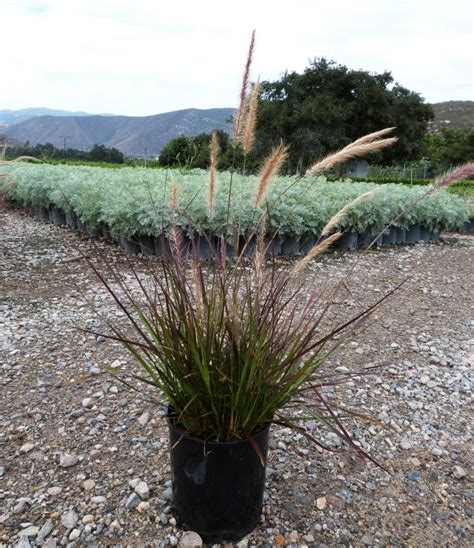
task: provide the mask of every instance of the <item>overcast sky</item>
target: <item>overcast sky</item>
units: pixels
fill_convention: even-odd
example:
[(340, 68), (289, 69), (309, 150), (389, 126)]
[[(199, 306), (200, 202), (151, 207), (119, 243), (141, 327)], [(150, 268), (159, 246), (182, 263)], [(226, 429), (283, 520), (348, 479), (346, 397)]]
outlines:
[(236, 105), (242, 70), (251, 31), (256, 28), (257, 38), (253, 78), (276, 79), (285, 69), (302, 71), (313, 57), (327, 57), (351, 68), (379, 72), (389, 69), (397, 82), (419, 93), (429, 102), (473, 99), (473, 2), (468, 0), (241, 0), (234, 2), (217, 0), (0, 0), (2, 63), (0, 90), (0, 108), (16, 109), (40, 106), (59, 109), (132, 115), (147, 115), (187, 108), (231, 107)]

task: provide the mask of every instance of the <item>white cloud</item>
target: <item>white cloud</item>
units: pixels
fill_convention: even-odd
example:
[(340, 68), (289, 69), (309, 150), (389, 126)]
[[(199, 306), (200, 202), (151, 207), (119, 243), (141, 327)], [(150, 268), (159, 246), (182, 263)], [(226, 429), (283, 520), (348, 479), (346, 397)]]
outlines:
[(19, 108), (34, 106), (136, 115), (149, 114), (190, 107), (235, 106), (241, 73), (251, 30), (257, 28), (257, 46), (253, 75), (260, 73), (263, 79), (275, 78), (286, 69), (302, 71), (311, 58), (323, 56), (353, 68), (377, 71), (390, 70), (399, 83), (419, 93), (429, 101), (456, 99), (472, 99), (472, 14), (469, 0), (434, 1), (384, 0), (319, 2), (307, 0), (284, 1), (280, 0), (243, 0), (234, 4), (213, 0), (167, 2), (151, 0), (68, 0), (3, 0), (1, 10), (3, 24), (1, 34), (5, 50), (0, 91), (0, 108)]

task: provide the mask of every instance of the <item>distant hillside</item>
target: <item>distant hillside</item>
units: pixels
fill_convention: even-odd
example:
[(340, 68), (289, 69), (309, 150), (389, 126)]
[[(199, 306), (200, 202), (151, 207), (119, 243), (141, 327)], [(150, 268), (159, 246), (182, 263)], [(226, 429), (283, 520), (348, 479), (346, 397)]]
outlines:
[(68, 136), (68, 147), (87, 150), (95, 144), (102, 144), (108, 147), (115, 147), (128, 156), (142, 156), (146, 147), (149, 156), (157, 155), (168, 141), (181, 134), (190, 136), (211, 132), (214, 128), (228, 131), (230, 127), (229, 122), (234, 110), (230, 108), (205, 109), (188, 109), (144, 117), (114, 116), (37, 116), (17, 124), (11, 125), (1, 131), (22, 142), (28, 141), (33, 144), (50, 142), (57, 147), (63, 147), (63, 136)]
[[(0, 124), (10, 125), (17, 124), (29, 119), (39, 116), (51, 115), (52, 116), (90, 116), (91, 114), (86, 112), (78, 111), (75, 112), (51, 109), (47, 108), (24, 108), (26, 109), (14, 110), (4, 109), (0, 111)], [(102, 116), (111, 116), (108, 114), (99, 114)]]
[(430, 131), (439, 131), (443, 128), (448, 127), (468, 131), (474, 127), (474, 101), (448, 101), (446, 102), (436, 103), (431, 105), (435, 115), (434, 121), (430, 123)]

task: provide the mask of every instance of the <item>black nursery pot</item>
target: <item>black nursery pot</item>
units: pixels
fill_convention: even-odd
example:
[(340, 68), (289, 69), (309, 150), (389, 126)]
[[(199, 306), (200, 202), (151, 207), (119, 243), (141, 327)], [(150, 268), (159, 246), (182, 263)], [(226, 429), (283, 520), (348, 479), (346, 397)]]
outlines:
[(60, 209), (56, 208), (52, 208), (51, 212), (51, 219), (52, 223), (58, 226), (61, 226), (66, 224), (66, 219), (64, 214)]
[(355, 233), (347, 232), (342, 235), (335, 243), (336, 246), (341, 249), (352, 250), (356, 249), (358, 246), (358, 235)]
[[(261, 514), (265, 481), (265, 468), (260, 461), (256, 451), (247, 439), (233, 442), (218, 442), (208, 441), (187, 435), (168, 417), (174, 510), (182, 525), (198, 533), (206, 543), (236, 542), (252, 531), (257, 525)], [(266, 459), (270, 424), (261, 431), (252, 435)]]

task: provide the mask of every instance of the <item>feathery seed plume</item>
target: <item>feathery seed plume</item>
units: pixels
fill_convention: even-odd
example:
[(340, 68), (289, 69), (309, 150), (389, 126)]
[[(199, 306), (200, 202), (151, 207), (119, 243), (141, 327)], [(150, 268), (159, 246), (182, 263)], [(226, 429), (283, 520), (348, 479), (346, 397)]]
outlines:
[(217, 132), (214, 130), (212, 134), (210, 146), (210, 156), (209, 179), (208, 202), (208, 211), (211, 216), (213, 212), (215, 204), (215, 189), (217, 169), (217, 162), (219, 150), (219, 146), (217, 136)]
[(293, 269), (292, 274), (300, 271), (314, 258), (318, 255), (322, 253), (333, 243), (342, 236), (342, 232), (336, 232), (327, 238), (318, 243), (309, 251), (307, 255), (298, 262)]
[(243, 77), (240, 93), (240, 98), (239, 107), (234, 116), (233, 133), (234, 141), (239, 142), (241, 138), (243, 120), (246, 110), (246, 105), (248, 98), (248, 91), (250, 74), (250, 70), (253, 58), (253, 54), (255, 45), (255, 30), (253, 30), (252, 34), (245, 67)]
[(433, 191), (448, 186), (454, 182), (468, 177), (474, 173), (474, 162), (470, 162), (447, 171), (436, 179), (432, 186), (431, 191)]
[(277, 174), (286, 158), (289, 148), (281, 143), (275, 147), (267, 158), (260, 172), (259, 179), (259, 183), (254, 201), (255, 207), (259, 206), (264, 197), (267, 186), (272, 177)]
[(397, 138), (388, 138), (384, 139), (381, 139), (356, 145), (352, 143), (335, 153), (329, 155), (313, 165), (306, 171), (305, 176), (313, 176), (329, 169), (342, 162), (344, 162), (350, 159), (377, 151), (390, 146), (397, 141)]
[(254, 84), (243, 124), (244, 125), (243, 132), (242, 143), (244, 154), (248, 154), (252, 147), (255, 139), (256, 114), (258, 103), (260, 83), (258, 78), (255, 84)]
[(391, 132), (397, 128), (393, 127), (389, 127), (366, 135), (359, 138), (354, 141), (347, 146), (351, 148), (357, 145), (377, 140)]

